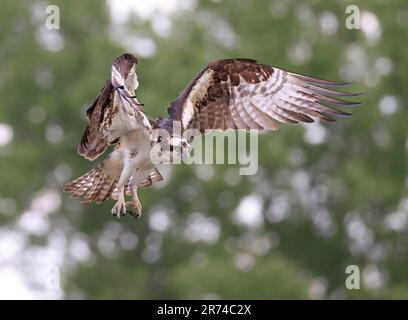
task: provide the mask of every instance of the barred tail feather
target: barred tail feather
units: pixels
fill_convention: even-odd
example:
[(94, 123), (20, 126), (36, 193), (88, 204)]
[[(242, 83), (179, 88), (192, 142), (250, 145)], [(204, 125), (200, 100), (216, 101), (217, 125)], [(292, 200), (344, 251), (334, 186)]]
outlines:
[(154, 169), (149, 175), (148, 177), (140, 182), (139, 187), (144, 188), (146, 188), (152, 186), (153, 182), (156, 182), (164, 180), (160, 173), (157, 169)]
[(88, 172), (82, 176), (72, 181), (65, 184), (63, 188), (64, 191), (72, 194), (73, 197), (77, 198), (81, 196), (85, 191), (91, 187), (94, 179), (97, 173), (97, 169), (92, 169), (92, 170)]
[(111, 194), (113, 190), (114, 185), (116, 185), (117, 181), (109, 177), (108, 176), (105, 180), (105, 182), (101, 187), (99, 190), (99, 191), (95, 196), (95, 201), (98, 203), (104, 202), (104, 201), (108, 200), (108, 199)]
[(113, 188), (116, 183), (116, 179), (113, 178), (104, 172), (102, 166), (93, 169), (82, 176), (66, 184), (63, 189), (66, 192), (71, 193), (72, 197), (77, 198), (82, 198), (81, 201), (82, 203), (93, 202), (100, 203), (108, 199), (112, 192)]

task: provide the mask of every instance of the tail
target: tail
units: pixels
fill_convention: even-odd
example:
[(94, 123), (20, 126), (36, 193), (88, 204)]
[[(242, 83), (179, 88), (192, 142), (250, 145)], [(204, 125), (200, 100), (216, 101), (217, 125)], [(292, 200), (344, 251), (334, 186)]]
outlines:
[(114, 189), (117, 181), (117, 177), (111, 177), (103, 171), (102, 166), (98, 166), (100, 167), (93, 169), (82, 176), (72, 181), (65, 184), (63, 188), (65, 192), (71, 193), (72, 197), (77, 198), (81, 198), (81, 203), (93, 202), (100, 203), (106, 201), (109, 197)]
[[(72, 197), (77, 198), (81, 198), (82, 203), (94, 202), (99, 203), (106, 201), (110, 197), (116, 201), (118, 197), (117, 183), (119, 176), (113, 177), (104, 172), (102, 164), (101, 166), (91, 170), (82, 176), (72, 181), (65, 184), (63, 188), (65, 192), (71, 193)], [(139, 187), (143, 188), (147, 188), (153, 185), (153, 183), (163, 180), (162, 176), (157, 169), (154, 169), (147, 178), (143, 180), (139, 183)], [(128, 186), (126, 186), (126, 194), (131, 195), (131, 192)]]

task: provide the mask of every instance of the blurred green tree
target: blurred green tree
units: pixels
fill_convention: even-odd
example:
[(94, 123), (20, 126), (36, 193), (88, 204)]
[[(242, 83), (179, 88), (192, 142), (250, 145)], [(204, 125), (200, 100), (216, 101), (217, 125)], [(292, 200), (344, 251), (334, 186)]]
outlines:
[[(407, 35), (408, 8), (404, 0), (396, 0), (383, 5), (381, 1), (359, 0), (362, 29), (349, 30), (345, 27), (345, 7), (352, 2), (253, 0), (221, 1), (179, 1), (177, 9), (156, 10), (146, 19), (146, 11), (135, 11), (127, 17), (118, 1), (53, 1), (61, 10), (61, 30), (47, 30), (44, 25), (46, 3), (42, 1), (19, 2), (3, 0), (0, 15), (0, 127), (3, 138), (0, 147), (1, 166), (0, 175), (0, 241), (12, 241), (15, 250), (0, 256), (8, 266), (25, 275), (26, 284), (35, 288), (36, 270), (40, 264), (57, 264), (62, 270), (64, 298), (82, 297), (95, 299), (190, 298), (212, 297), (227, 298), (408, 298), (407, 227), (408, 218), (406, 108), (408, 78), (406, 73), (408, 48), (402, 37)], [(86, 171), (93, 165), (76, 155), (76, 147), (85, 126), (82, 116), (109, 75), (111, 60), (122, 52), (129, 50), (140, 56), (138, 71), (140, 86), (137, 93), (150, 116), (164, 115), (166, 106), (209, 61), (227, 57), (248, 57), (295, 72), (334, 80), (339, 79), (355, 81), (355, 90), (365, 92), (365, 107), (353, 111), (354, 117), (334, 125), (283, 126), (279, 132), (259, 136), (259, 172), (253, 176), (237, 176), (237, 166), (218, 165), (201, 167), (184, 165), (163, 169), (166, 180), (161, 186), (142, 191), (141, 198), (145, 211), (141, 220), (124, 219), (116, 220), (109, 214), (112, 203), (100, 205), (82, 205), (62, 194), (60, 187), (65, 181)], [(351, 291), (345, 288), (345, 267), (351, 264), (359, 265), (362, 276), (361, 290)]]

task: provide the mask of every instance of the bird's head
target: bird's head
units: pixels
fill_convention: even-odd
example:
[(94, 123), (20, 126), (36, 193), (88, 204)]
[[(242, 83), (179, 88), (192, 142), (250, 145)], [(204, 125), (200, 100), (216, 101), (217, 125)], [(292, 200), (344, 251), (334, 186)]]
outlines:
[(190, 146), (186, 139), (177, 135), (171, 135), (169, 139), (169, 148), (170, 152), (174, 153), (183, 160), (185, 160), (189, 154), (190, 148)]
[(184, 160), (188, 157), (190, 150), (190, 145), (187, 140), (182, 137), (178, 135), (159, 135), (161, 134), (155, 136), (152, 142), (154, 153), (159, 158), (161, 159), (160, 162), (169, 163), (173, 163), (176, 158)]
[(125, 86), (130, 92), (134, 92), (137, 88), (139, 84), (137, 78), (136, 71), (137, 63), (137, 59), (134, 55), (127, 53), (121, 55), (114, 60), (112, 64), (112, 82), (116, 86)]

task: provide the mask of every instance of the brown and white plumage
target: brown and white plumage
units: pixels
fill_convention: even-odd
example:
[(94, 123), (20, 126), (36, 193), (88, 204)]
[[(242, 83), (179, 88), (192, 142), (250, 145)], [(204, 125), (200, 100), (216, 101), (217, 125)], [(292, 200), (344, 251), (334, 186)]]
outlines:
[(145, 153), (150, 145), (149, 139), (151, 128), (150, 122), (144, 114), (142, 106), (138, 101), (134, 93), (138, 86), (136, 71), (137, 60), (132, 54), (123, 54), (114, 60), (112, 64), (111, 76), (92, 105), (87, 111), (88, 125), (78, 146), (78, 153), (89, 160), (95, 160), (106, 150), (109, 145), (115, 144), (114, 150), (102, 164), (79, 178), (65, 185), (64, 190), (71, 193), (73, 197), (81, 198), (83, 202), (102, 202), (111, 197), (118, 201), (112, 212), (119, 216), (125, 213), (126, 207), (123, 194), (128, 187), (132, 184), (135, 206), (140, 207), (135, 190), (139, 187), (146, 187), (161, 178), (160, 174), (149, 164), (142, 167), (143, 176), (133, 175), (135, 171), (139, 169), (138, 164), (134, 163), (133, 159), (146, 159)]
[[(136, 111), (144, 111), (131, 89), (137, 89), (138, 84), (135, 69), (138, 60), (132, 55), (128, 54), (124, 54), (113, 61), (111, 79), (107, 81), (105, 85), (93, 103), (86, 112), (88, 123), (78, 148), (78, 153), (89, 160), (94, 160), (102, 154), (110, 144), (115, 144), (121, 136), (130, 131), (135, 125), (135, 119)], [(126, 80), (131, 72), (135, 75), (136, 82), (130, 90), (125, 84)]]
[[(118, 200), (118, 190), (117, 186), (118, 178), (124, 166), (118, 166), (115, 168), (106, 169), (103, 164), (91, 170), (82, 176), (72, 181), (65, 186), (65, 191), (71, 193), (73, 198), (81, 198), (81, 202), (84, 203), (92, 202), (101, 203), (109, 199), (109, 197), (114, 200)], [(154, 169), (148, 176), (139, 183), (138, 187), (143, 188), (147, 188), (153, 185), (154, 182), (162, 181), (163, 178), (158, 170)], [(126, 195), (132, 195), (128, 185), (126, 185)]]
[[(148, 120), (141, 105), (133, 94), (138, 85), (135, 71), (137, 60), (133, 55), (124, 54), (113, 61), (111, 77), (87, 112), (88, 124), (78, 148), (78, 153), (88, 159), (93, 160), (103, 153), (110, 144), (116, 144), (114, 151), (96, 168), (66, 185), (64, 190), (85, 202), (103, 202), (110, 197), (117, 201), (111, 212), (118, 216), (124, 214), (127, 206), (131, 207), (133, 215), (140, 216), (141, 206), (137, 196), (137, 188), (149, 187), (155, 182), (163, 179), (151, 157), (152, 147), (164, 143), (172, 155), (174, 151), (183, 154), (188, 148), (188, 142), (195, 134), (186, 137), (185, 133), (190, 129), (197, 131), (202, 134), (217, 130), (278, 130), (279, 123), (309, 123), (318, 120), (335, 122), (334, 117), (347, 117), (352, 115), (344, 111), (336, 110), (336, 106), (353, 107), (361, 104), (344, 100), (358, 95), (337, 90), (346, 84), (314, 78), (293, 73), (248, 59), (228, 59), (211, 62), (201, 71), (168, 107), (168, 117)], [(154, 129), (166, 130), (168, 137), (164, 142), (159, 134), (152, 135)], [(132, 195), (133, 200), (127, 203), (124, 198), (125, 194)], [(175, 122), (181, 124), (181, 132), (177, 132)]]
[(78, 146), (78, 153), (89, 160), (94, 160), (105, 151), (109, 144), (105, 135), (101, 134), (101, 130), (104, 126), (103, 124), (108, 121), (107, 117), (105, 118), (109, 113), (105, 112), (108, 108), (113, 108), (113, 87), (109, 79), (106, 84), (102, 89), (100, 93), (86, 113), (87, 114), (88, 124)]
[(346, 112), (335, 109), (331, 106), (356, 106), (360, 103), (349, 102), (338, 98), (358, 96), (355, 94), (341, 92), (333, 89), (347, 84), (323, 80), (292, 73), (271, 66), (258, 63), (254, 60), (246, 59), (228, 59), (212, 62), (198, 74), (168, 109), (169, 119), (181, 121), (183, 129), (198, 129), (202, 133), (209, 130), (245, 129), (277, 130), (280, 123), (307, 123), (322, 120), (330, 122), (335, 122), (332, 116), (348, 117), (352, 115)]

